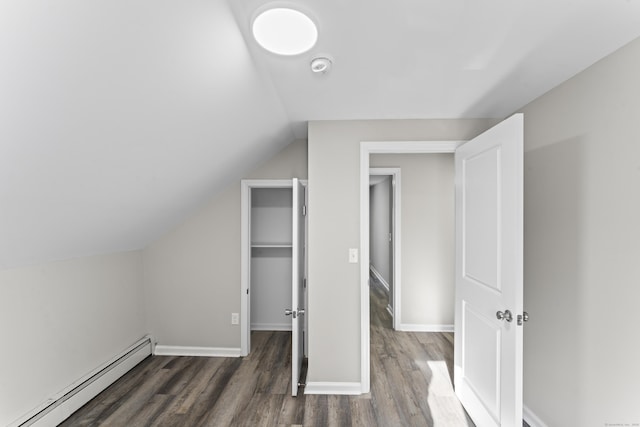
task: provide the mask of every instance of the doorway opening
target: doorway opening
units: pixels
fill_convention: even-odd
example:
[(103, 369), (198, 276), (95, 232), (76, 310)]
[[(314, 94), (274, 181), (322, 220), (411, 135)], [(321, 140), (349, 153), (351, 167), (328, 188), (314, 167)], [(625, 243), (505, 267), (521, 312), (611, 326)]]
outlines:
[(250, 354), (252, 331), (291, 331), (291, 382), (292, 396), (297, 396), (304, 372), (303, 365), (306, 354), (308, 335), (306, 309), (307, 305), (306, 276), (307, 266), (306, 183), (295, 178), (289, 180), (241, 180), (241, 309), (239, 321), (241, 334), (241, 355), (246, 356)]
[[(414, 386), (403, 389), (403, 394), (414, 397), (422, 413), (435, 424), (474, 425), (457, 399), (453, 386), (454, 378), (453, 330), (455, 299), (455, 173), (453, 153), (372, 153), (369, 158), (370, 285), (369, 289), (370, 311), (370, 336), (371, 390), (379, 390), (395, 382), (394, 364), (416, 366), (418, 371), (411, 376)], [(402, 283), (394, 279), (395, 272), (402, 273)], [(394, 251), (397, 263), (402, 265), (394, 271)], [(443, 410), (442, 401), (448, 401), (447, 411)], [(404, 232), (392, 232), (395, 225)], [(393, 250), (394, 241), (399, 250)], [(428, 393), (420, 395), (426, 389)]]
[[(369, 216), (370, 202), (370, 155), (377, 153), (385, 154), (446, 153), (454, 153), (457, 147), (465, 141), (411, 141), (407, 142), (397, 141), (380, 141), (378, 142), (361, 142), (360, 149), (360, 225), (361, 269), (360, 273), (361, 283), (361, 385), (363, 393), (368, 393), (370, 389), (370, 300), (369, 286), (370, 264), (370, 220)], [(400, 298), (394, 300), (394, 329), (397, 322), (402, 322), (397, 309)], [(401, 233), (396, 233), (396, 259), (400, 259), (397, 252), (400, 245), (397, 239)], [(399, 279), (396, 284), (396, 289), (401, 287)], [(396, 273), (400, 271), (400, 267), (396, 265)]]
[[(455, 179), (454, 155), (450, 153), (396, 153), (390, 154), (371, 154), (370, 159), (370, 231), (370, 268), (378, 281), (390, 290), (389, 307), (394, 318), (393, 329), (400, 331), (427, 332), (450, 332), (454, 330), (455, 272)], [(382, 168), (392, 165), (397, 171), (394, 176), (372, 175), (378, 171), (394, 170)], [(392, 270), (394, 258), (396, 263), (395, 273), (401, 273), (401, 281), (395, 278)], [(394, 178), (399, 177), (402, 170), (402, 185), (393, 186)], [(394, 222), (403, 232), (391, 232)], [(392, 242), (402, 239), (394, 252)], [(397, 204), (391, 203), (395, 192)], [(394, 210), (400, 214), (393, 215)]]
[(372, 276), (381, 286), (387, 302), (386, 309), (392, 318), (392, 328), (397, 331), (400, 327), (400, 317), (401, 267), (400, 245), (401, 241), (401, 168), (370, 168), (369, 172), (370, 204), (369, 212), (370, 222), (370, 256), (369, 269)]
[(455, 247), (454, 378), (455, 396), (475, 422), (481, 426), (518, 425), (522, 422), (523, 326), (528, 317), (523, 310), (523, 206), (523, 115), (516, 114), (482, 133), (460, 147), (458, 142), (360, 142), (360, 229), (362, 260), (361, 271), (361, 388), (364, 393), (371, 390), (371, 357), (369, 297), (369, 170), (371, 153), (454, 153), (455, 211)]

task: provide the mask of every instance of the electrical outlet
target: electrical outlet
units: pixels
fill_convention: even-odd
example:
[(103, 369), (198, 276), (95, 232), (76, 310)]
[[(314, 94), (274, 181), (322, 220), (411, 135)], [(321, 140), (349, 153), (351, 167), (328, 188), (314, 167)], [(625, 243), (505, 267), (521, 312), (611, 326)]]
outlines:
[(238, 325), (239, 323), (239, 313), (231, 313), (231, 324), (234, 325)]

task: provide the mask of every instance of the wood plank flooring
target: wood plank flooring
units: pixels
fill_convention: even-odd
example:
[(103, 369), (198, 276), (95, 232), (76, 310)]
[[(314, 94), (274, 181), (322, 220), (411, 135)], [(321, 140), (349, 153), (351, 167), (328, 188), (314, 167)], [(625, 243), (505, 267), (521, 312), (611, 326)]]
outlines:
[(453, 335), (448, 333), (425, 333), (395, 332), (391, 330), (391, 318), (386, 309), (385, 295), (378, 284), (372, 281), (371, 298), (371, 393), (361, 396), (300, 395), (296, 398), (290, 397), (290, 359), (291, 347), (290, 332), (253, 332), (252, 337), (252, 353), (244, 358), (166, 357), (153, 356), (147, 359), (70, 417), (60, 426), (355, 426), (430, 426), (445, 427), (474, 426), (453, 393), (452, 380), (453, 358)]

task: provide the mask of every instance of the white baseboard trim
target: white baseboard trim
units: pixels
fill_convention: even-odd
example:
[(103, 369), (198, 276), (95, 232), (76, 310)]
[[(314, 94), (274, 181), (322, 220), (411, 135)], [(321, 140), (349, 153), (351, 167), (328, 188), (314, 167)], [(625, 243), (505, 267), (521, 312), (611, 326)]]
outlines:
[(79, 379), (60, 392), (52, 396), (33, 410), (11, 423), (8, 427), (24, 427), (28, 426), (45, 427), (56, 426), (66, 419), (84, 405), (145, 359), (152, 354), (152, 336), (146, 336), (110, 360)]
[(390, 290), (390, 286), (388, 283), (375, 268), (373, 265), (370, 265), (370, 270), (376, 278), (383, 286), (386, 290), (388, 294)]
[(396, 330), (400, 331), (413, 332), (454, 332), (454, 324), (400, 324), (400, 327)]
[(523, 417), (524, 419), (530, 427), (548, 427), (546, 423), (545, 423), (529, 408), (525, 405), (523, 405)]
[(154, 355), (161, 356), (191, 356), (214, 357), (241, 357), (241, 348), (226, 348), (204, 347), (181, 346), (159, 345), (155, 345)]
[(360, 382), (308, 382), (305, 387), (305, 394), (330, 395), (358, 395), (362, 394), (362, 386)]
[(264, 323), (252, 324), (251, 325), (251, 330), (254, 331), (292, 331), (292, 327), (291, 323), (276, 324)]
[(392, 319), (394, 316), (393, 310), (391, 306), (389, 305), (388, 304), (386, 308), (387, 312), (391, 315)]

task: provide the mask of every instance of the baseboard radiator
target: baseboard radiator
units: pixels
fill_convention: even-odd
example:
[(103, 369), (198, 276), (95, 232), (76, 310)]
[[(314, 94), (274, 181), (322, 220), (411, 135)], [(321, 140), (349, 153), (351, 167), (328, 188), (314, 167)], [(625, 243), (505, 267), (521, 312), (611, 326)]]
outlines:
[(44, 402), (32, 411), (14, 422), (8, 427), (43, 427), (56, 426), (88, 402), (151, 354), (153, 349), (152, 338), (148, 335), (138, 341), (109, 361), (83, 377), (56, 395)]

